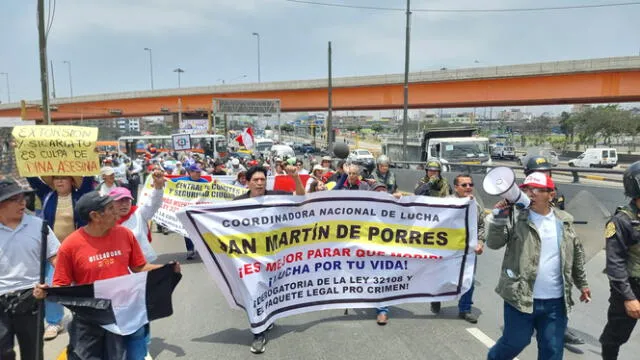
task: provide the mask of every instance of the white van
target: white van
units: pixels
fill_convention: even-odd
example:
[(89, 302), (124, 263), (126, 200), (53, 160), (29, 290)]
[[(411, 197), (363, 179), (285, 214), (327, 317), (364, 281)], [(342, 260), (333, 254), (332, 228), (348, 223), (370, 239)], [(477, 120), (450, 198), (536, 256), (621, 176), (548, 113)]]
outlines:
[(568, 164), (571, 167), (606, 167), (611, 168), (615, 167), (618, 163), (617, 151), (613, 148), (592, 148), (587, 150), (577, 158), (569, 161)]

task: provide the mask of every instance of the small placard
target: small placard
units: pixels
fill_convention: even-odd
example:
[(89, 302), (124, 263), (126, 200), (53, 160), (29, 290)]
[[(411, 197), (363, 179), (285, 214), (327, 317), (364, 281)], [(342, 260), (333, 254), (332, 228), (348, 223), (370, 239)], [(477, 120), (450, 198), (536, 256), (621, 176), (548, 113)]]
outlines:
[(173, 136), (172, 134), (172, 139), (173, 147), (174, 151), (179, 151), (190, 150), (192, 149), (191, 142), (190, 134), (174, 134)]

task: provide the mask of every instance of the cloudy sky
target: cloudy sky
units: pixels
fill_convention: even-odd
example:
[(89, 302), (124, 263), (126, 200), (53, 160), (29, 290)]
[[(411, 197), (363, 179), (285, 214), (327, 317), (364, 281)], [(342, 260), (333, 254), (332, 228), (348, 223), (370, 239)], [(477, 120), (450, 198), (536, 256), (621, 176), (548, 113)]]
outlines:
[[(177, 87), (177, 75), (172, 71), (178, 67), (184, 69), (181, 80), (183, 87), (218, 84), (223, 79), (228, 82), (257, 82), (257, 43), (253, 31), (261, 34), (262, 82), (321, 78), (326, 76), (326, 50), (328, 40), (333, 42), (334, 76), (372, 75), (403, 72), (405, 17), (403, 12), (328, 7), (277, 0), (58, 0), (48, 43), (49, 59), (53, 60), (57, 97), (66, 97), (70, 93), (67, 61), (71, 62), (74, 96), (81, 95), (150, 89), (149, 56), (144, 47), (153, 48), (154, 85), (156, 89)], [(412, 20), (411, 71), (517, 64), (550, 61), (638, 55), (640, 50), (640, 5), (618, 7), (530, 12), (475, 13), (415, 11)], [(36, 1), (0, 0), (0, 72), (10, 73), (12, 100), (39, 98), (39, 70)], [(620, 0), (412, 0), (413, 9), (491, 9), (615, 3)], [(322, 2), (400, 8), (407, 3), (403, 0), (316, 0)], [(4, 78), (0, 77), (0, 100), (6, 101)]]

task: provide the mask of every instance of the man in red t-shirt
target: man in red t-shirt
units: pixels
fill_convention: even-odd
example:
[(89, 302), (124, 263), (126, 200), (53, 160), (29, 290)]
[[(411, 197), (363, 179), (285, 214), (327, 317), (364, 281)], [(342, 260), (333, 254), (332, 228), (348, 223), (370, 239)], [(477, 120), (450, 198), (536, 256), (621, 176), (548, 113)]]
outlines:
[[(76, 204), (76, 210), (80, 218), (88, 224), (84, 227), (80, 228), (68, 236), (59, 250), (53, 281), (53, 286), (64, 286), (90, 284), (96, 281), (127, 275), (131, 272), (149, 271), (161, 267), (161, 265), (148, 264), (132, 232), (126, 228), (115, 224), (119, 216), (115, 208), (111, 197), (103, 196), (94, 191), (81, 197)], [(67, 354), (68, 360), (78, 360), (91, 358), (122, 359), (125, 353), (124, 337), (110, 332), (97, 325), (74, 316), (69, 328), (70, 339)], [(46, 286), (40, 284), (34, 294), (38, 298), (46, 296)], [(180, 272), (179, 264), (175, 264), (175, 271)]]

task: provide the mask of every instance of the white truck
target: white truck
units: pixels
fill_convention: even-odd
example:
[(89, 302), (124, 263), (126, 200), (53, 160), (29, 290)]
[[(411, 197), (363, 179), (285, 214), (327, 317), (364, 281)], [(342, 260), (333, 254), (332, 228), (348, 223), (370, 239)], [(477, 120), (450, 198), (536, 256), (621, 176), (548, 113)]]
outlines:
[(507, 145), (503, 143), (496, 143), (490, 146), (491, 152), (491, 158), (506, 159), (515, 159), (516, 157), (515, 146)]
[(589, 167), (593, 168), (600, 167), (605, 167), (612, 168), (616, 166), (618, 162), (617, 151), (613, 148), (592, 148), (587, 150), (577, 158), (569, 160), (568, 165), (571, 167)]
[[(403, 161), (424, 162), (432, 159), (439, 160), (443, 165), (443, 171), (453, 171), (460, 170), (448, 164), (452, 163), (482, 165), (491, 165), (492, 162), (489, 148), (489, 139), (485, 137), (479, 137), (473, 136), (476, 130), (475, 128), (466, 128), (453, 127), (449, 128), (431, 129), (425, 131), (420, 142), (415, 139), (407, 142), (407, 158)], [(402, 141), (395, 139), (387, 139), (383, 145), (383, 152), (390, 157), (391, 161), (401, 161), (402, 157)]]
[(260, 138), (259, 138), (254, 140), (254, 145), (253, 152), (257, 154), (267, 154), (270, 152), (271, 148), (274, 144), (274, 142), (272, 139)]

